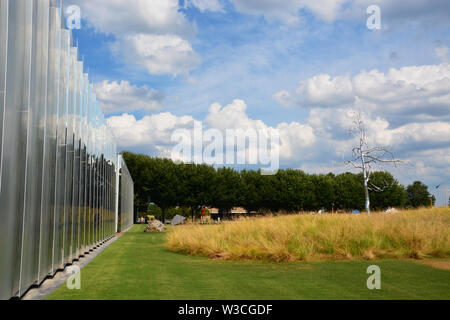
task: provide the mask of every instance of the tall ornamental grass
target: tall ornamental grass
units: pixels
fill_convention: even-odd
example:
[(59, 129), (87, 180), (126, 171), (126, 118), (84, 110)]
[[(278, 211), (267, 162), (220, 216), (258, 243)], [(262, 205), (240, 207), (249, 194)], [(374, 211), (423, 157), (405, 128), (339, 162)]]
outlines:
[(398, 212), (393, 214), (375, 213), (370, 216), (364, 215), (308, 215), (304, 214), (258, 218), (247, 218), (219, 225), (190, 225), (173, 228), (169, 233), (167, 245), (170, 251), (227, 260), (256, 260), (280, 262), (333, 260), (368, 260), (390, 258), (398, 259), (403, 258), (445, 258), (450, 256), (450, 208), (438, 208)]

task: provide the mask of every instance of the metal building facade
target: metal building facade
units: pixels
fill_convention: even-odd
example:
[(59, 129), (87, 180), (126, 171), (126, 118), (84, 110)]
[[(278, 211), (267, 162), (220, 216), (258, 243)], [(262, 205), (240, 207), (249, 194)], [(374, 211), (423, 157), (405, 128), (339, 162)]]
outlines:
[[(84, 70), (83, 62), (79, 60), (78, 48), (73, 46), (72, 33), (64, 27), (62, 10), (54, 0), (0, 0), (0, 243), (0, 299), (22, 296), (32, 285), (37, 285), (95, 247), (116, 232), (117, 209), (116, 186), (118, 163), (115, 141), (93, 92), (93, 86)], [(132, 194), (128, 193), (125, 202), (133, 201)]]
[(134, 184), (130, 173), (121, 154), (118, 157), (118, 182), (117, 186), (118, 194), (118, 201), (117, 199), (118, 207), (118, 231), (125, 231), (134, 224)]

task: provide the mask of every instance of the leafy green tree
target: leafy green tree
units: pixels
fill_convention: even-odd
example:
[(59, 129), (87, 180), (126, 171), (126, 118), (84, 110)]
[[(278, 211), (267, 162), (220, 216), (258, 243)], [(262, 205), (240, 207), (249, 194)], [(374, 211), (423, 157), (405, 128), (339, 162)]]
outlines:
[(148, 215), (151, 215), (159, 219), (162, 217), (162, 211), (160, 207), (159, 207), (155, 204), (150, 204), (149, 207), (148, 211)]
[(214, 185), (215, 171), (213, 167), (205, 165), (187, 164), (180, 164), (178, 167), (178, 188), (177, 186), (178, 194), (178, 204), (189, 208), (192, 217), (194, 220), (194, 216), (199, 216), (201, 212), (201, 208), (210, 204), (211, 202), (212, 192)]
[(150, 202), (149, 195), (145, 187), (149, 177), (146, 177), (148, 170), (146, 163), (148, 157), (144, 155), (135, 154), (130, 152), (123, 152), (122, 155), (125, 161), (131, 175), (133, 179), (134, 185), (134, 194), (135, 192), (134, 204), (136, 209), (135, 212), (147, 212)]
[(227, 213), (234, 207), (240, 206), (242, 203), (242, 197), (241, 193), (242, 187), (242, 182), (240, 174), (233, 169), (229, 168), (222, 168), (218, 169), (214, 180), (214, 187), (212, 193), (212, 199), (211, 204), (216, 207), (220, 210)]
[(336, 176), (335, 181), (335, 196), (336, 198), (335, 202), (338, 209), (350, 210), (355, 209), (362, 210), (365, 206), (364, 190), (362, 182), (363, 180), (363, 175), (361, 174), (356, 175), (348, 172), (343, 174)]
[(178, 175), (177, 165), (168, 159), (148, 158), (148, 168), (149, 174), (147, 175), (149, 179), (146, 184), (146, 189), (152, 202), (156, 203), (162, 209), (162, 221), (164, 224), (167, 209), (174, 207), (178, 204), (179, 200), (177, 196), (177, 190), (179, 178)]
[(154, 158), (144, 155), (139, 155), (124, 151), (123, 156), (134, 182), (137, 206), (139, 212), (147, 212), (150, 201), (156, 204), (162, 209), (162, 219), (165, 223), (165, 215), (168, 208), (173, 207), (177, 205), (177, 192), (178, 178), (176, 170), (176, 165), (170, 160), (166, 159)]
[(319, 210), (323, 208), (327, 209), (327, 210), (331, 211), (334, 206), (335, 200), (335, 184), (334, 182), (335, 178), (334, 174), (330, 174), (324, 175), (314, 175), (310, 176), (311, 183), (313, 188), (315, 197), (311, 207), (312, 210)]
[(302, 186), (302, 182), (300, 177), (298, 176), (298, 172), (294, 170), (281, 170), (276, 173), (277, 182), (276, 190), (277, 196), (278, 208), (285, 210), (288, 212), (293, 212), (300, 211), (303, 204), (299, 197), (299, 190)]
[[(239, 172), (229, 168), (216, 169), (207, 165), (185, 164), (176, 164), (170, 160), (156, 158), (124, 152), (124, 157), (135, 184), (135, 202), (139, 212), (149, 212), (149, 203), (154, 202), (161, 211), (161, 219), (165, 222), (166, 215), (171, 216), (182, 211), (183, 215), (189, 211), (191, 216), (200, 216), (201, 206), (213, 206), (226, 213), (234, 207), (242, 206), (249, 212), (271, 211), (275, 213), (280, 211), (293, 212), (315, 210), (323, 208), (330, 210), (333, 206), (337, 209), (351, 210), (364, 208), (365, 202), (363, 183), (363, 174), (344, 173), (336, 176), (332, 174), (324, 175), (310, 175), (295, 169), (279, 170), (276, 175), (264, 176), (260, 171), (246, 170)], [(372, 172), (370, 181), (375, 186), (384, 186), (383, 188), (373, 187), (370, 194), (373, 208), (380, 210), (393, 206), (401, 207), (407, 202), (411, 206), (429, 205), (429, 194), (426, 186), (418, 182), (408, 187), (407, 192), (390, 173), (382, 172)]]
[(406, 192), (404, 186), (400, 185), (396, 179), (390, 173), (386, 172), (375, 172), (371, 174), (371, 181), (374, 185), (379, 186), (386, 186), (383, 188), (371, 188), (370, 193), (371, 205), (373, 209), (378, 210), (384, 210), (390, 207), (404, 207), (406, 203)]
[(263, 205), (263, 196), (262, 192), (263, 184), (262, 178), (261, 171), (256, 171), (252, 170), (248, 171), (246, 170), (241, 171), (242, 187), (241, 193), (243, 198), (243, 207), (249, 212), (258, 212), (262, 209)]
[(261, 202), (260, 207), (265, 209), (263, 211), (268, 211), (276, 213), (282, 209), (281, 203), (280, 199), (279, 180), (276, 175), (262, 175), (260, 182), (260, 188), (259, 190), (261, 197), (260, 196)]
[(309, 176), (302, 171), (298, 170), (289, 169), (287, 170), (279, 170), (276, 176), (278, 180), (277, 184), (278, 200), (279, 202), (278, 207), (287, 211), (288, 212), (296, 212), (304, 210), (312, 210), (315, 197), (312, 181)]
[(408, 186), (406, 190), (407, 194), (407, 205), (411, 207), (416, 208), (424, 206), (429, 206), (430, 204), (430, 198), (431, 196), (428, 190), (428, 187), (421, 182), (419, 181), (415, 181), (414, 183)]

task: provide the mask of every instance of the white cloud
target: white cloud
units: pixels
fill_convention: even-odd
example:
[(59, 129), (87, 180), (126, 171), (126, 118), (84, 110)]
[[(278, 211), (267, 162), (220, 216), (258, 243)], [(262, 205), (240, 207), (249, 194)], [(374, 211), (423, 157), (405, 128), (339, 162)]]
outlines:
[[(439, 150), (450, 147), (450, 123), (437, 120), (430, 122), (411, 122), (395, 127), (384, 117), (378, 116), (368, 112), (362, 112), (367, 135), (367, 142), (371, 145), (375, 145), (387, 147), (401, 157), (410, 157), (419, 152), (427, 150)], [(307, 123), (311, 126), (318, 137), (318, 145), (319, 151), (323, 146), (328, 154), (333, 154), (333, 158), (346, 157), (350, 157), (352, 148), (358, 142), (353, 137), (351, 132), (354, 128), (353, 124), (354, 114), (361, 112), (352, 108), (324, 109), (313, 108), (310, 113)]]
[(255, 129), (266, 128), (266, 125), (262, 121), (258, 120), (254, 120), (249, 118), (246, 113), (247, 105), (243, 100), (234, 100), (234, 102), (224, 107), (217, 103), (213, 104), (209, 109), (209, 113), (205, 120), (209, 127), (217, 129), (224, 131), (227, 129)]
[(112, 130), (120, 147), (125, 147), (129, 148), (136, 147), (148, 147), (149, 151), (151, 148), (162, 149), (172, 144), (171, 140), (171, 136), (174, 130), (184, 128), (192, 128), (194, 119), (188, 116), (178, 117), (170, 113), (162, 113), (146, 116), (138, 120), (134, 115), (125, 113), (119, 116), (113, 116), (107, 119), (108, 125)]
[(384, 131), (375, 132), (378, 136), (377, 143), (399, 148), (406, 148), (414, 151), (440, 148), (449, 146), (450, 140), (450, 123), (437, 121), (436, 122), (422, 123), (410, 123), (392, 130), (385, 129)]
[(283, 106), (293, 105), (296, 104), (306, 108), (307, 107), (336, 107), (354, 102), (355, 98), (351, 79), (347, 76), (340, 76), (332, 78), (329, 74), (320, 74), (300, 82), (298, 87), (295, 92), (291, 94), (288, 90), (282, 90), (274, 95), (274, 98)]
[(277, 93), (273, 95), (273, 97), (281, 106), (285, 107), (289, 107), (294, 105), (295, 103), (295, 101), (289, 92), (289, 91), (286, 90), (282, 90)]
[(249, 129), (262, 130), (266, 132), (269, 130), (278, 130), (280, 137), (280, 154), (281, 160), (293, 160), (305, 157), (305, 155), (301, 153), (308, 147), (312, 146), (316, 141), (316, 139), (313, 128), (307, 124), (305, 125), (297, 122), (285, 123), (281, 123), (275, 127), (270, 127), (262, 121), (249, 118), (246, 112), (247, 106), (245, 102), (241, 100), (234, 100), (234, 102), (224, 107), (217, 103), (211, 106), (206, 121), (209, 127), (218, 129), (224, 131), (227, 129), (240, 129), (245, 130)]
[[(408, 123), (395, 128), (391, 128), (391, 123), (385, 118), (375, 116), (368, 113), (363, 114), (369, 146), (382, 146), (393, 152), (396, 158), (404, 160), (404, 164), (396, 166), (391, 165), (375, 166), (374, 170), (387, 170), (403, 183), (408, 184), (416, 180), (420, 180), (430, 185), (437, 185), (449, 180), (450, 154), (450, 123), (442, 121)], [(310, 112), (308, 123), (314, 130), (318, 138), (313, 147), (306, 150), (311, 152), (311, 158), (298, 162), (300, 168), (309, 172), (325, 173), (329, 172), (340, 173), (354, 170), (343, 163), (352, 158), (352, 149), (358, 142), (349, 131), (352, 126), (352, 117), (355, 113), (355, 109), (347, 108), (328, 109), (318, 108), (313, 108)]]
[(116, 42), (113, 46), (114, 52), (123, 57), (126, 62), (139, 65), (143, 67), (151, 74), (159, 75), (166, 74), (180, 75), (181, 74), (187, 74), (198, 66), (200, 62), (200, 57), (192, 48), (189, 42), (175, 35), (169, 34), (164, 35), (146, 34), (136, 34), (123, 37), (120, 42)]
[[(243, 129), (267, 130), (274, 129), (279, 131), (281, 143), (280, 149), (282, 161), (296, 161), (322, 158), (324, 153), (328, 155), (325, 159), (337, 159), (345, 156), (349, 157), (355, 140), (350, 133), (353, 118), (355, 114), (355, 109), (349, 108), (327, 109), (313, 108), (306, 123), (292, 122), (288, 123), (284, 122), (279, 124), (275, 127), (271, 127), (262, 121), (249, 118), (246, 112), (247, 106), (243, 100), (236, 100), (224, 107), (217, 103), (210, 106), (209, 113), (204, 121), (205, 128), (213, 128), (224, 132), (228, 129)], [(450, 144), (450, 123), (441, 121), (414, 123), (409, 123), (393, 129), (389, 122), (384, 118), (367, 113), (363, 113), (369, 144), (380, 145), (391, 148), (406, 155), (411, 153), (434, 149), (448, 148)], [(190, 117), (178, 117), (169, 113), (161, 113), (145, 117), (138, 121), (133, 115), (125, 114), (108, 118), (108, 122), (122, 146), (140, 146), (153, 145), (161, 147), (171, 145), (170, 136), (173, 131), (181, 128), (193, 130), (194, 119)]]
[(287, 101), (306, 108), (334, 108), (347, 107), (366, 111), (378, 116), (393, 117), (398, 125), (416, 121), (428, 121), (449, 120), (450, 82), (450, 65), (446, 64), (439, 65), (417, 66), (404, 67), (400, 69), (392, 69), (386, 74), (374, 69), (368, 72), (364, 71), (351, 78), (347, 76), (338, 76), (333, 78), (325, 74), (318, 75), (300, 82), (299, 86), (293, 94), (283, 90), (274, 96), (282, 106), (286, 105)]
[[(115, 41), (112, 45), (112, 49), (116, 55), (128, 64), (145, 68), (151, 74), (170, 74), (175, 75), (186, 74), (197, 66), (201, 60), (192, 48), (188, 40), (194, 36), (196, 32), (195, 24), (190, 23), (186, 17), (179, 9), (178, 0), (135, 0), (131, 1), (115, 0), (75, 0), (73, 4), (78, 4), (82, 11), (82, 17), (87, 20), (89, 26), (93, 27), (97, 32), (114, 35)], [(203, 6), (200, 1), (198, 6)]]
[(102, 109), (105, 114), (124, 112), (142, 111), (151, 112), (160, 111), (163, 107), (162, 102), (164, 98), (163, 93), (149, 88), (145, 86), (139, 87), (131, 85), (128, 81), (123, 81), (119, 82), (115, 81), (111, 82), (107, 81), (103, 81), (94, 85), (94, 91)]
[(304, 82), (301, 82), (296, 92), (297, 96), (302, 100), (298, 102), (305, 106), (319, 106), (326, 107), (332, 104), (337, 105), (342, 105), (350, 103), (354, 101), (352, 84), (349, 78), (344, 76), (341, 76), (333, 78), (326, 74), (321, 74), (311, 78)]
[(116, 0), (73, 0), (72, 3), (80, 6), (82, 14), (82, 18), (87, 20), (89, 26), (92, 26), (96, 31), (107, 34), (112, 34), (116, 36), (126, 35), (132, 33), (147, 33), (161, 34), (170, 33), (180, 35), (192, 34), (195, 33), (195, 29), (186, 18), (184, 14), (179, 11), (179, 7), (178, 0), (134, 0), (130, 1)]
[[(236, 100), (224, 107), (217, 103), (213, 104), (209, 109), (209, 113), (204, 122), (204, 128), (207, 129), (211, 128), (220, 130), (225, 135), (226, 130), (231, 129), (240, 129), (244, 130), (251, 129), (264, 132), (269, 132), (272, 130), (278, 130), (280, 137), (280, 150), (281, 160), (288, 161), (294, 161), (309, 157), (304, 151), (308, 148), (313, 146), (316, 141), (316, 137), (313, 129), (309, 124), (301, 124), (297, 122), (286, 123), (282, 123), (275, 127), (270, 127), (262, 121), (249, 118), (246, 112), (247, 106), (243, 100)], [(143, 117), (141, 120), (136, 119), (134, 115), (126, 114), (110, 117), (107, 121), (119, 143), (119, 147), (130, 147), (154, 149), (158, 150), (159, 155), (169, 155), (171, 149), (176, 143), (171, 140), (171, 136), (174, 131), (178, 129), (185, 129), (192, 133), (194, 129), (194, 119), (188, 116), (182, 117), (178, 117), (170, 113), (161, 113)]]
[[(278, 130), (280, 138), (280, 163), (282, 167), (300, 168), (312, 172), (332, 172), (337, 173), (353, 170), (344, 165), (344, 161), (351, 159), (351, 151), (358, 141), (350, 132), (356, 110), (352, 107), (322, 108), (312, 108), (305, 124), (296, 121), (280, 123), (276, 126), (270, 126), (260, 120), (250, 118), (246, 113), (247, 105), (243, 100), (235, 100), (225, 107), (217, 103), (211, 105), (209, 112), (203, 122), (203, 129), (215, 128), (224, 133), (228, 129), (252, 129), (268, 131), (269, 130)], [(386, 118), (376, 115), (371, 111), (362, 111), (369, 145), (377, 145), (385, 147), (392, 151), (396, 157), (405, 160), (406, 164), (399, 167), (383, 167), (407, 183), (417, 179), (436, 184), (448, 178), (448, 169), (450, 165), (450, 123), (436, 120), (428, 122), (410, 122), (394, 128)], [(191, 117), (179, 117), (169, 113), (161, 113), (145, 117), (139, 120), (129, 114), (111, 117), (107, 121), (117, 139), (120, 147), (136, 148), (155, 155), (170, 157), (172, 149), (176, 143), (170, 139), (176, 129), (185, 129), (192, 135), (195, 120)]]
[(345, 76), (332, 77), (328, 75), (318, 75), (302, 81), (294, 92), (283, 90), (273, 96), (283, 106), (295, 104), (310, 109), (307, 124), (313, 130), (316, 140), (312, 147), (302, 148), (303, 153), (309, 153), (311, 158), (292, 157), (298, 160), (299, 167), (316, 172), (322, 172), (326, 169), (337, 173), (350, 169), (342, 164), (351, 158), (351, 149), (357, 142), (350, 132), (353, 118), (356, 112), (361, 112), (364, 119), (369, 144), (383, 146), (394, 152), (396, 157), (404, 160), (408, 163), (398, 168), (387, 168), (403, 181), (409, 183), (416, 179), (437, 184), (449, 179), (450, 155), (450, 66), (446, 64), (422, 66), (411, 66), (398, 69), (392, 69), (385, 73), (375, 70), (361, 72), (353, 77)]
[(281, 160), (294, 162), (309, 158), (310, 152), (310, 147), (313, 147), (317, 140), (314, 129), (307, 124), (301, 124), (297, 122), (293, 122), (289, 123), (281, 123), (276, 127), (280, 133), (280, 138), (281, 142), (280, 151)]

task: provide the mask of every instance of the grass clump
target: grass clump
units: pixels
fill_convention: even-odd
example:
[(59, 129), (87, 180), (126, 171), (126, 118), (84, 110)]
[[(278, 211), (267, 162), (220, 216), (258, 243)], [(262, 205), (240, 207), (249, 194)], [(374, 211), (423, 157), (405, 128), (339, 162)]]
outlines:
[(370, 216), (364, 215), (295, 215), (258, 218), (245, 218), (238, 221), (217, 225), (204, 226), (190, 225), (174, 228), (168, 235), (167, 247), (170, 251), (227, 260), (260, 260), (281, 262), (334, 260), (363, 260), (412, 258), (416, 259), (429, 258), (448, 258), (450, 254), (450, 208), (437, 208), (398, 212), (393, 214), (374, 213)]

